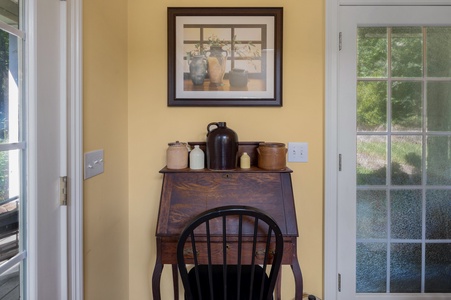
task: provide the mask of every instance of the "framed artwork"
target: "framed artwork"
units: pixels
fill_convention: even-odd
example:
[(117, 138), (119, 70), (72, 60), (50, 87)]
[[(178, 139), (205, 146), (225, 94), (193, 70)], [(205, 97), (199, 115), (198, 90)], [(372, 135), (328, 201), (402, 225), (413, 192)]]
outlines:
[(216, 8), (198, 7), (169, 7), (168, 12), (168, 106), (282, 106), (282, 42), (283, 8), (264, 7), (260, 8), (241, 8), (220, 7)]

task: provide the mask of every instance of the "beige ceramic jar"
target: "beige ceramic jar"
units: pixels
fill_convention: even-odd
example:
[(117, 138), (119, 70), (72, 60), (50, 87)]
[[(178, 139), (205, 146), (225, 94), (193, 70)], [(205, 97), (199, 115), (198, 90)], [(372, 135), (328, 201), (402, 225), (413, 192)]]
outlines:
[(186, 144), (178, 141), (174, 142), (176, 143), (168, 143), (169, 147), (167, 149), (166, 156), (167, 162), (166, 167), (169, 169), (183, 169), (188, 167), (188, 149)]
[(240, 158), (240, 165), (241, 169), (249, 169), (250, 167), (250, 156), (246, 153), (248, 152), (244, 152)]
[(258, 155), (258, 167), (262, 169), (271, 170), (280, 170), (286, 168), (286, 157), (287, 149), (285, 148), (285, 144), (281, 143), (260, 143), (257, 149)]

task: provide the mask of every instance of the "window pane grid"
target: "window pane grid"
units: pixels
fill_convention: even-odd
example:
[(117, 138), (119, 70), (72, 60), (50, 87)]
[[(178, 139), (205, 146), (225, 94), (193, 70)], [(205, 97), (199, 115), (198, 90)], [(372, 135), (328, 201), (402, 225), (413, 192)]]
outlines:
[[(185, 52), (190, 55), (204, 55), (210, 51), (210, 46), (220, 45), (222, 49), (227, 51), (227, 71), (236, 68), (242, 68), (247, 70), (251, 75), (265, 73), (266, 69), (263, 50), (261, 49), (266, 49), (266, 29), (264, 25), (254, 25), (244, 24), (236, 25), (232, 24), (222, 25), (205, 25), (189, 24), (184, 26), (184, 33), (187, 38), (183, 41)], [(185, 73), (190, 73), (187, 63), (185, 66)], [(183, 59), (189, 60), (189, 56)]]
[[(451, 94), (451, 76), (436, 61), (435, 65), (441, 78), (432, 73), (427, 63), (429, 49), (426, 39), (428, 28), (417, 27), (359, 28), (358, 33), (357, 136), (357, 278), (356, 292), (361, 293), (401, 293), (451, 292), (451, 284), (436, 285), (437, 274), (446, 275), (442, 263), (446, 266), (451, 260), (451, 256), (447, 250), (451, 249), (451, 171), (449, 154), (451, 147), (451, 116), (451, 98), (441, 98), (440, 92)], [(361, 49), (363, 47), (374, 47), (375, 43), (386, 50)], [(417, 53), (409, 53), (409, 48), (415, 48)], [(409, 65), (405, 59), (418, 62)], [(380, 268), (379, 272), (373, 273), (372, 268)], [(442, 28), (450, 38), (451, 32)], [(374, 58), (368, 55), (371, 51), (375, 52)], [(375, 259), (368, 259), (369, 252)], [(428, 77), (428, 72), (435, 76)]]

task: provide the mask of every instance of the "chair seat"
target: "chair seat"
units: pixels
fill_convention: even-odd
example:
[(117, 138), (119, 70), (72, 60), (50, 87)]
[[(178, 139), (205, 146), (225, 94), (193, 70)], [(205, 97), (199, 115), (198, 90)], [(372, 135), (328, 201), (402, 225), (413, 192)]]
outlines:
[[(238, 300), (237, 294), (238, 288), (238, 267), (235, 265), (227, 265), (227, 299), (224, 299), (223, 267), (224, 265), (212, 265), (212, 277), (214, 296), (214, 300)], [(252, 288), (252, 299), (250, 297), (252, 266), (250, 265), (241, 265), (241, 294), (239, 299), (244, 300), (255, 300), (259, 299), (262, 274), (264, 277), (264, 287), (268, 286), (269, 279), (261, 266), (255, 265), (255, 273), (254, 285)], [(210, 288), (207, 265), (200, 265), (196, 267), (198, 269), (200, 282), (202, 282), (201, 288), (202, 298), (204, 300), (213, 300), (210, 297)], [(188, 273), (190, 287), (193, 293), (194, 299), (199, 299), (196, 285), (195, 268), (193, 268)]]

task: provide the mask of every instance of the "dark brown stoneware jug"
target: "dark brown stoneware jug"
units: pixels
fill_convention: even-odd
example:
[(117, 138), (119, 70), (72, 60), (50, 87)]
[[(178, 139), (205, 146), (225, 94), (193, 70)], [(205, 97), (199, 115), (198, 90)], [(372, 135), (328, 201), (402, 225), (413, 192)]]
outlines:
[[(208, 124), (207, 129), (206, 151), (207, 159), (207, 168), (214, 170), (222, 170), (235, 169), (237, 165), (238, 137), (234, 131), (226, 126), (226, 122), (215, 122)], [(217, 127), (211, 130), (211, 126), (215, 126)]]

